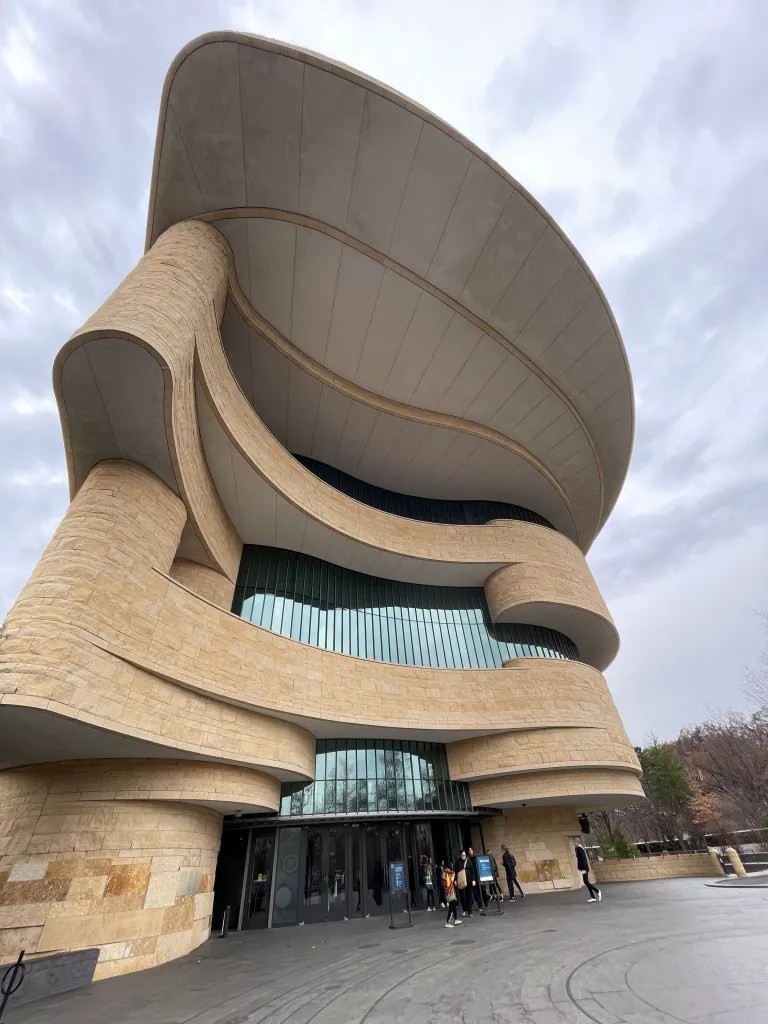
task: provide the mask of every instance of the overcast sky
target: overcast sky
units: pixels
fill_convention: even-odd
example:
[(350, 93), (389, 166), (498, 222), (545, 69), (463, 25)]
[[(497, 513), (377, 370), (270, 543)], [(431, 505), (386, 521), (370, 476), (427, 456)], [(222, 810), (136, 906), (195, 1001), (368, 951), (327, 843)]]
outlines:
[(59, 424), (50, 381), (53, 356), (72, 331), (93, 312), (141, 256), (159, 96), (167, 66), (181, 46), (201, 32), (226, 27), (277, 37), (341, 60), (409, 95), (461, 130), (499, 161), (549, 209), (595, 271), (618, 318), (633, 370), (637, 402), (637, 431), (631, 471), (616, 510), (589, 557), (622, 634), (622, 650), (607, 676), (634, 743), (669, 736), (717, 708), (740, 707), (743, 666), (756, 660), (763, 640), (757, 610), (768, 607), (768, 204), (768, 3), (750, 2), (576, 0), (451, 3), (338, 0), (232, 3), (192, 0), (2, 0), (0, 18), (0, 616), (9, 608), (67, 505), (66, 473)]

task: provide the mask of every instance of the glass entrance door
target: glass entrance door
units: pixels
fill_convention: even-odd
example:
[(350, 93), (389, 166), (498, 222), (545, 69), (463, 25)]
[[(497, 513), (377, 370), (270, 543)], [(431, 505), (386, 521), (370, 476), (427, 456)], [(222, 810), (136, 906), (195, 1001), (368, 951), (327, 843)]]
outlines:
[(364, 896), (364, 910), (366, 917), (389, 914), (389, 885), (388, 864), (394, 861), (404, 861), (403, 850), (402, 829), (400, 824), (375, 825), (367, 825), (363, 830), (365, 875)]
[(348, 842), (348, 829), (344, 826), (326, 826), (307, 830), (304, 875), (304, 922), (340, 920), (349, 916), (348, 903), (349, 899)]
[(327, 857), (327, 865), (325, 873), (326, 891), (325, 895), (326, 911), (325, 920), (340, 920), (348, 917), (348, 882), (347, 859), (347, 829), (342, 826), (328, 828)]
[(268, 922), (274, 852), (275, 831), (253, 832), (252, 839), (249, 882), (247, 900), (243, 922), (243, 927), (248, 929), (266, 927)]

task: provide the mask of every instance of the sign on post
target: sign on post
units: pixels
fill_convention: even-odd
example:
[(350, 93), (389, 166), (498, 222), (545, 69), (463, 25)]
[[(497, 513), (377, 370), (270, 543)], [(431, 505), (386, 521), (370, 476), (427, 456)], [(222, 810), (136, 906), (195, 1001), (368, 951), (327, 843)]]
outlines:
[(405, 896), (405, 908), (402, 913), (408, 913), (408, 923), (403, 927), (410, 927), (412, 926), (406, 870), (404, 862), (389, 862), (389, 880), (390, 928), (395, 930), (398, 926), (394, 925), (393, 894), (400, 893)]
[(476, 859), (479, 879), (480, 882), (494, 882), (494, 877), (492, 869), (490, 856), (486, 855), (477, 855)]
[(390, 862), (389, 866), (390, 872), (390, 889), (392, 893), (400, 892), (405, 893), (407, 888), (406, 883), (406, 879), (405, 866), (403, 862)]
[(489, 887), (490, 896), (490, 900), (496, 903), (497, 912), (502, 913), (501, 906), (500, 895), (492, 867), (491, 856), (487, 855), (476, 855), (478, 879), (480, 883), (491, 883)]

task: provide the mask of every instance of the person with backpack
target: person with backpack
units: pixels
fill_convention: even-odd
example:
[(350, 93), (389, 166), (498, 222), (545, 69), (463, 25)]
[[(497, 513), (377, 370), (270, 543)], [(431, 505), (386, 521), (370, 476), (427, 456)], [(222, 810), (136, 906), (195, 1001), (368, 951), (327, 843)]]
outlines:
[(441, 866), (442, 870), (442, 884), (448, 911), (445, 927), (450, 928), (462, 924), (462, 919), (457, 916), (457, 908), (458, 904), (456, 888), (456, 874), (450, 866), (442, 862)]
[(454, 871), (456, 875), (456, 886), (458, 890), (464, 916), (470, 920), (473, 916), (473, 896), (472, 891), (477, 885), (476, 874), (472, 863), (468, 856), (466, 851), (462, 850), (459, 857), (454, 866)]
[(444, 910), (447, 906), (447, 901), (445, 895), (445, 890), (443, 882), (443, 875), (445, 868), (445, 860), (441, 860), (435, 871), (435, 878), (437, 883), (440, 906)]
[(526, 897), (522, 889), (517, 877), (516, 868), (516, 859), (509, 849), (506, 845), (502, 845), (503, 856), (502, 861), (505, 870), (509, 892), (509, 897), (511, 901), (515, 902), (514, 886), (516, 885), (522, 899)]
[(589, 896), (587, 902), (602, 901), (602, 894), (600, 889), (592, 884), (589, 879), (590, 862), (586, 850), (578, 839), (575, 844), (575, 848), (577, 868), (582, 878), (584, 885), (588, 888)]

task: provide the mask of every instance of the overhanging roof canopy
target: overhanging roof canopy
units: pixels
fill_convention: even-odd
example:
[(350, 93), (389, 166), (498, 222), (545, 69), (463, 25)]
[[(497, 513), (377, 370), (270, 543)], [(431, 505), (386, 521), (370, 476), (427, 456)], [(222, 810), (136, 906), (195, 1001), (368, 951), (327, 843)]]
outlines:
[(215, 33), (188, 44), (168, 71), (161, 107), (147, 236), (148, 246), (172, 223), (197, 216), (213, 223), (231, 242), (236, 279), (224, 324), (224, 343), (234, 372), (257, 412), (288, 449), (320, 459), (374, 483), (423, 496), (491, 498), (515, 502), (541, 511), (586, 550), (616, 501), (626, 471), (634, 426), (631, 380), (619, 331), (597, 282), (557, 225), (517, 182), (466, 139), (422, 108), (386, 87), (328, 59), (272, 41), (234, 33)]

